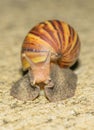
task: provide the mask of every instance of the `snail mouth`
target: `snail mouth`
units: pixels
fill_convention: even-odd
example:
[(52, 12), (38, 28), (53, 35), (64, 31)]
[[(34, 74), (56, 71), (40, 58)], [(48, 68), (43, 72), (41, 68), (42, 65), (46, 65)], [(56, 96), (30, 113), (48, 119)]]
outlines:
[(39, 82), (41, 83), (36, 83), (36, 86), (37, 84), (40, 88), (44, 88), (44, 86), (47, 85), (43, 82)]

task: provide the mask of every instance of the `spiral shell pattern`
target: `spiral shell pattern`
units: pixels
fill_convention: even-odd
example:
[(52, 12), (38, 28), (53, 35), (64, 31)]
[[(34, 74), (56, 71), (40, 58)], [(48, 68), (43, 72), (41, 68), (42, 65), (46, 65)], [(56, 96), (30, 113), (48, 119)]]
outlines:
[[(56, 20), (50, 20), (48, 21), (42, 22), (35, 26), (35, 27), (31, 29), (25, 38), (22, 46), (22, 50), (21, 54), (26, 53), (31, 60), (36, 63), (44, 61), (47, 55), (47, 52), (50, 50), (52, 54), (56, 54), (61, 56), (58, 58), (56, 63), (61, 67), (69, 67), (74, 64), (77, 59), (79, 55), (80, 47), (80, 42), (79, 37), (75, 30), (68, 24), (64, 22)], [(27, 68), (31, 66), (29, 64), (24, 57), (22, 57), (22, 62), (23, 68), (24, 70), (29, 69)]]

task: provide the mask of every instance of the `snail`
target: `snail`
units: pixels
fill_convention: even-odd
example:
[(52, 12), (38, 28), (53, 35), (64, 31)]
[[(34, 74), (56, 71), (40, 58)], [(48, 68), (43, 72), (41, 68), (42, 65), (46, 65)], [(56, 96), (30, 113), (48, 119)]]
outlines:
[[(64, 82), (66, 81), (61, 79), (61, 76), (64, 78), (65, 78), (67, 82), (69, 82), (69, 86), (70, 85), (73, 80), (74, 82), (73, 78), (72, 78), (71, 82), (69, 80), (73, 77), (74, 77), (75, 81), (73, 85), (75, 87), (76, 77), (74, 73), (68, 69), (77, 61), (79, 55), (80, 49), (80, 40), (78, 35), (76, 31), (68, 24), (62, 21), (56, 20), (47, 20), (49, 21), (42, 22), (38, 24), (30, 30), (26, 37), (25, 38), (23, 44), (22, 43), (21, 58), (23, 70), (24, 71), (28, 70), (28, 74), (25, 76), (24, 80), (22, 79), (18, 82), (14, 86), (11, 91), (11, 95), (22, 100), (26, 99), (30, 99), (33, 100), (39, 95), (40, 87), (43, 86), (45, 90), (47, 96), (50, 101), (52, 96), (51, 94), (54, 89), (55, 88), (59, 88), (56, 90), (58, 94), (60, 92), (60, 85), (54, 82), (61, 82), (57, 80), (60, 79)], [(26, 97), (21, 96), (21, 93), (20, 88), (23, 88), (24, 86), (26, 92), (28, 96)], [(63, 97), (62, 99), (62, 91), (60, 95), (60, 97), (56, 99), (56, 98), (51, 100), (55, 100), (64, 99)], [(31, 92), (28, 95), (28, 88), (32, 88)], [(70, 75), (71, 76), (63, 76), (67, 74), (66, 73)], [(60, 74), (58, 75), (58, 72), (62, 74), (60, 75)], [(61, 85), (61, 89), (63, 85), (62, 86), (63, 82)], [(55, 85), (58, 86), (59, 86), (59, 87), (55, 87)], [(20, 92), (17, 91), (19, 90)], [(54, 74), (54, 78), (53, 76)], [(31, 93), (31, 97), (30, 95)]]

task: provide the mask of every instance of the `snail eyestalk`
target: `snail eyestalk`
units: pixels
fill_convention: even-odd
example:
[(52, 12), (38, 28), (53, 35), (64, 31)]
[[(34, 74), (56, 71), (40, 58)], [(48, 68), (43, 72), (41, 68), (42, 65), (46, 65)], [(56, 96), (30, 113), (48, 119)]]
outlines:
[(47, 57), (46, 58), (44, 62), (46, 63), (44, 64), (50, 63), (51, 57), (51, 51), (48, 51)]
[(33, 66), (35, 65), (33, 61), (32, 63), (32, 60), (24, 53), (23, 52), (22, 57), (26, 57), (25, 58), (30, 65)]

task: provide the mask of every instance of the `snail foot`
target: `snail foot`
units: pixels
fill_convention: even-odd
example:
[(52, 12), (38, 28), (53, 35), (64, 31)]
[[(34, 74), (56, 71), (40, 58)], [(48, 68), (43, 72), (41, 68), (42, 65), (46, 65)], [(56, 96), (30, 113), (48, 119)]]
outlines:
[(74, 96), (76, 87), (77, 79), (76, 73), (75, 75), (72, 70), (68, 69), (61, 69), (56, 67), (55, 71), (54, 68), (51, 75), (52, 82), (53, 80), (54, 85), (53, 87), (49, 87), (49, 83), (48, 86), (45, 87), (45, 94), (47, 98), (51, 101), (55, 102), (56, 101), (64, 100), (73, 96)]
[(37, 97), (38, 97), (40, 92), (40, 88), (37, 86), (31, 86), (29, 79), (28, 74), (27, 74), (19, 80), (13, 85), (11, 90), (10, 95), (20, 100), (26, 101), (29, 100), (33, 100)]

